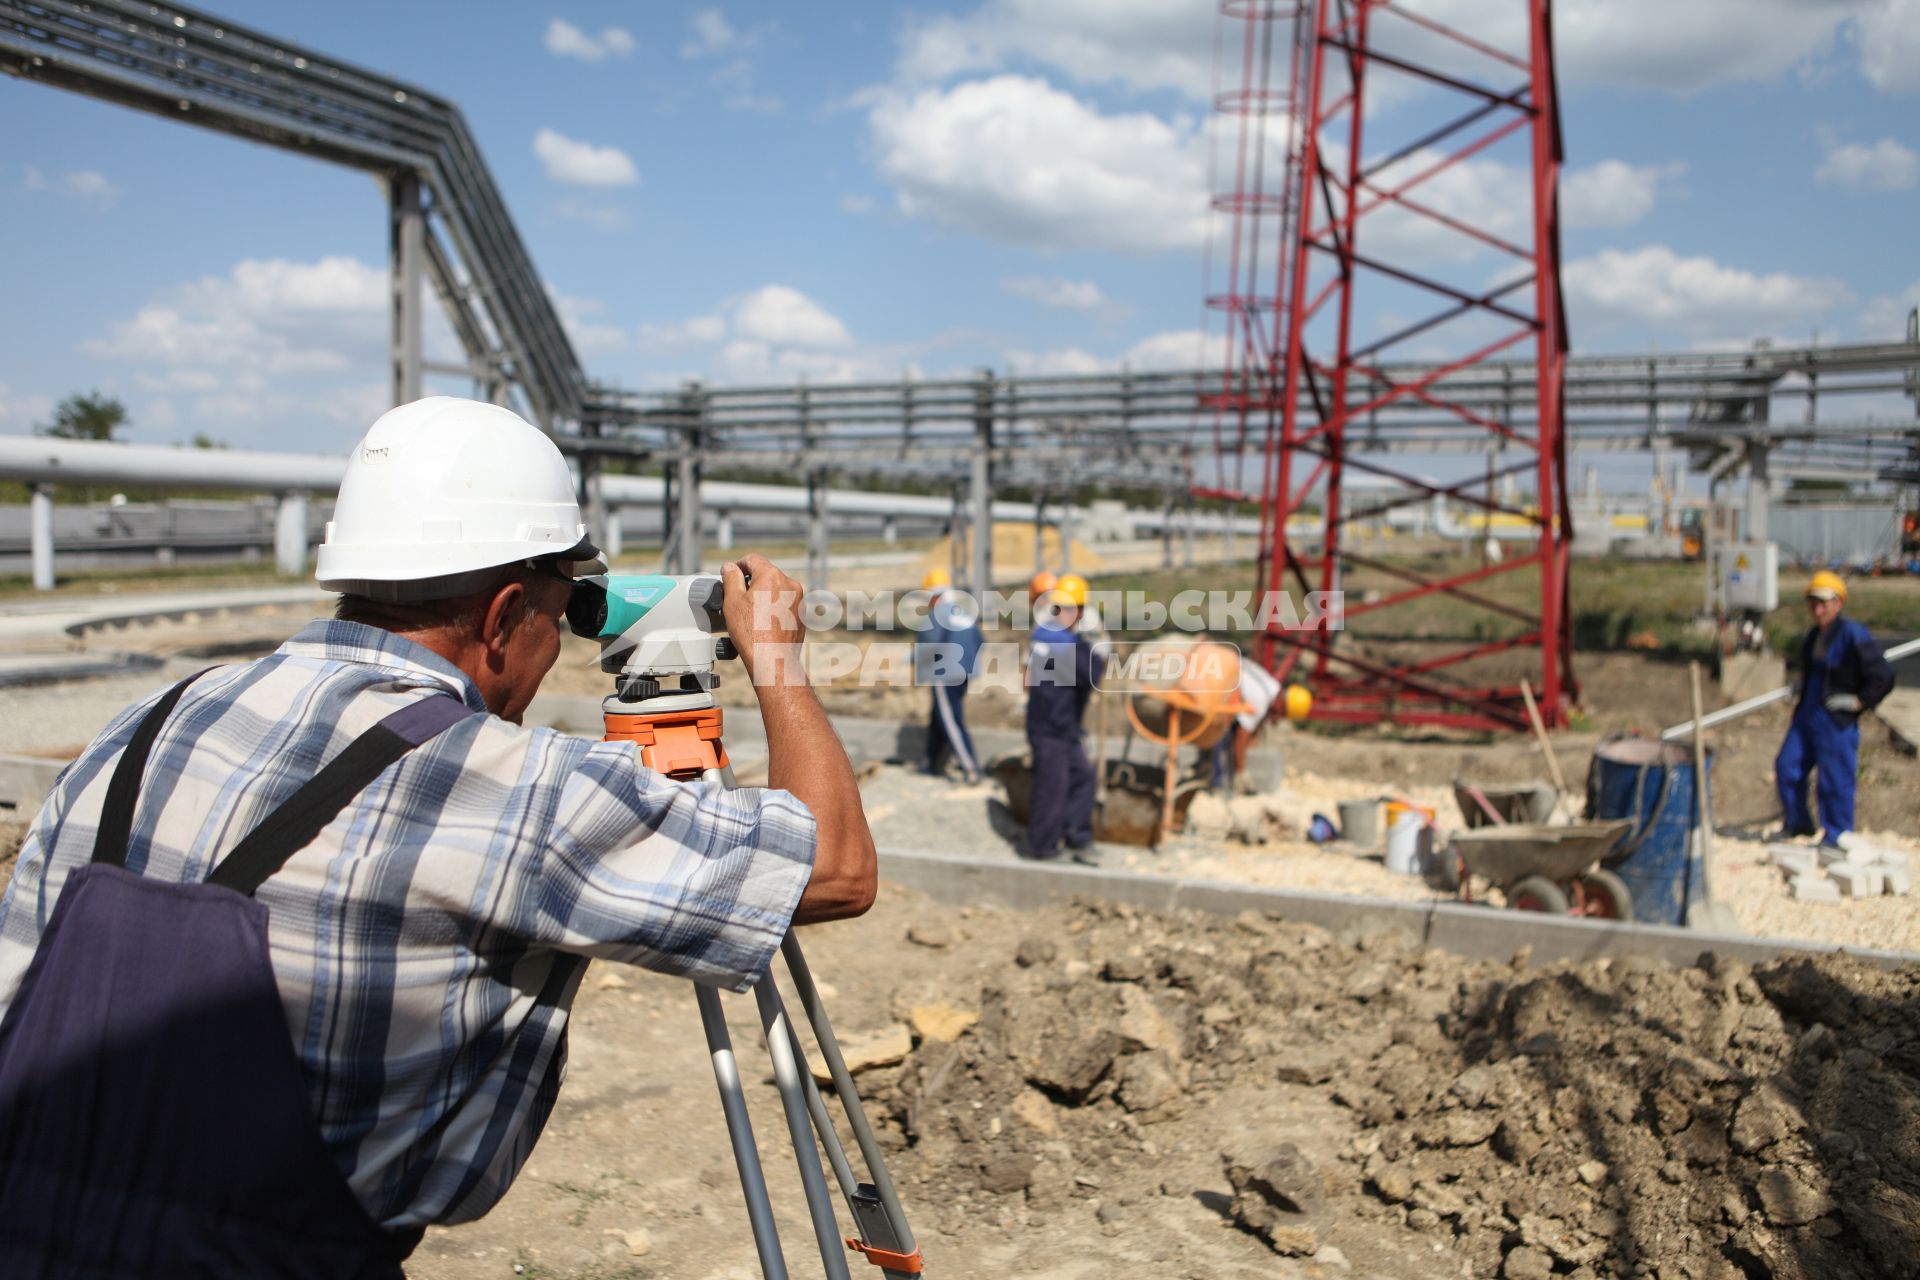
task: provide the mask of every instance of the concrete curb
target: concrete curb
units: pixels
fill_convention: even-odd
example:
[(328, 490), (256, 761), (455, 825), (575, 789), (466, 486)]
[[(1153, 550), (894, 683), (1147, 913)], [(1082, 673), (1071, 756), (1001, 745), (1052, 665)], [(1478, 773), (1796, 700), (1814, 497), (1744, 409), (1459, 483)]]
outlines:
[(0, 754), (0, 807), (12, 808), (15, 817), (29, 816), (37, 812), (61, 771), (68, 765), (67, 761), (22, 755)]
[(881, 877), (954, 905), (989, 901), (1023, 910), (1081, 897), (1163, 911), (1190, 907), (1226, 916), (1252, 910), (1339, 931), (1392, 934), (1419, 946), (1474, 958), (1503, 959), (1528, 946), (1535, 961), (1580, 960), (1619, 955), (1646, 955), (1678, 965), (1691, 965), (1706, 951), (1756, 964), (1790, 953), (1826, 953), (1840, 951), (1887, 969), (1920, 962), (1920, 953), (1846, 947), (1806, 941), (1705, 933), (1664, 926), (1606, 923), (1569, 917), (1555, 917), (1445, 901), (1419, 903), (1240, 885), (1210, 880), (1150, 876), (1072, 865), (991, 862), (912, 850), (881, 849)]

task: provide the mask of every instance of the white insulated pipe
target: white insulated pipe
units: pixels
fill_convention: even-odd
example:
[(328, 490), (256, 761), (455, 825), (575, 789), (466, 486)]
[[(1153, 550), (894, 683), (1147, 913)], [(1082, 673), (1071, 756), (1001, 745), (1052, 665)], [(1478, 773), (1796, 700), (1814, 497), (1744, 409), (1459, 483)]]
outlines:
[(346, 466), (345, 457), (76, 441), (30, 436), (0, 436), (0, 478), (40, 484), (115, 485), (222, 489), (246, 492), (300, 491), (335, 491)]
[[(1793, 695), (1794, 686), (1786, 685), (1707, 714), (1699, 721), (1703, 730), (1744, 716), (1777, 702), (1785, 700)], [(1884, 657), (1891, 662), (1920, 652), (1920, 638), (1894, 646), (1884, 652)], [(1676, 741), (1691, 736), (1694, 723), (1690, 720), (1663, 730), (1659, 737), (1663, 741)]]

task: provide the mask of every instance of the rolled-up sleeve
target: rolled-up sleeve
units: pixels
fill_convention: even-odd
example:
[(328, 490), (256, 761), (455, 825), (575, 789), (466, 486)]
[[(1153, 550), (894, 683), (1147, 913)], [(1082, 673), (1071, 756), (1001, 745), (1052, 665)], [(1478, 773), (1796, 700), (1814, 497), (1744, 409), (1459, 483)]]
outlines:
[(631, 743), (605, 743), (589, 749), (562, 787), (528, 904), (531, 939), (559, 949), (634, 964), (728, 989), (745, 990), (763, 975), (790, 924), (810, 875), (816, 850), (815, 820), (805, 805), (787, 791), (676, 783), (639, 765)]

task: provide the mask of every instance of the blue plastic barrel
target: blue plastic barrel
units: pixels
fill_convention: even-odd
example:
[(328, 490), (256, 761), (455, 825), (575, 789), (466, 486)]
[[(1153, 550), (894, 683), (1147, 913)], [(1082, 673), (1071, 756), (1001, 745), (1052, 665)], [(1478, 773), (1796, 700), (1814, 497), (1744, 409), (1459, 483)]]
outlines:
[(1634, 738), (1605, 744), (1595, 756), (1596, 819), (1630, 818), (1634, 824), (1619, 848), (1630, 851), (1608, 867), (1625, 882), (1632, 896), (1634, 919), (1646, 923), (1684, 925), (1687, 906), (1700, 880), (1691, 855), (1697, 789), (1691, 748), (1677, 744)]

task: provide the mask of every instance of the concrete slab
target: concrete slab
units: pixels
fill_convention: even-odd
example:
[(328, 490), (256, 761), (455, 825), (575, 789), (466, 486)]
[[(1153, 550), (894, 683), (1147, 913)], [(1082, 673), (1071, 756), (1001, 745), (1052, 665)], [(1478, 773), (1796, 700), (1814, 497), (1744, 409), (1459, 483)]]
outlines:
[(67, 761), (28, 756), (0, 754), (0, 808), (13, 810), (13, 816), (31, 815), (38, 810), (59, 774), (66, 765)]
[(1896, 688), (1876, 707), (1874, 712), (1887, 726), (1895, 745), (1909, 755), (1920, 753), (1920, 688)]
[(1848, 864), (1838, 864), (1828, 868), (1827, 875), (1844, 896), (1856, 898), (1878, 897), (1882, 894), (1883, 872), (1876, 867)]
[(1840, 888), (1829, 875), (1812, 873), (1794, 876), (1789, 885), (1791, 894), (1795, 899), (1809, 901), (1836, 902), (1840, 900)]

